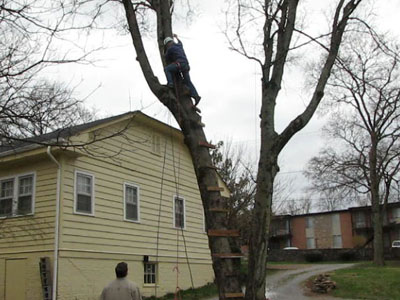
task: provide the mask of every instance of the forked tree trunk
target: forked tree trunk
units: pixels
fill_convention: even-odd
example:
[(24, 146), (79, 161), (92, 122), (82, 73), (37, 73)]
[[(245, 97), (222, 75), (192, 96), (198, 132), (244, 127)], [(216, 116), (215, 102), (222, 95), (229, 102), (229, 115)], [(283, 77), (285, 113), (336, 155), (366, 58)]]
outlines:
[[(199, 188), (203, 205), (207, 229), (227, 230), (227, 223), (226, 206), (219, 190), (216, 171), (213, 167), (208, 143), (203, 129), (200, 116), (194, 108), (191, 99), (184, 90), (183, 86), (178, 82), (176, 91), (161, 85), (153, 73), (143, 46), (134, 8), (130, 0), (123, 0), (130, 32), (142, 71), (150, 88), (155, 95), (171, 112), (182, 130), (185, 142), (191, 154)], [(240, 260), (231, 254), (240, 254), (240, 249), (235, 241), (226, 236), (208, 236), (209, 245), (212, 255), (212, 261), (220, 299), (226, 299), (226, 295), (233, 296), (237, 295), (240, 300), (241, 287), (239, 279)], [(159, 43), (167, 36), (172, 36), (171, 22), (163, 18), (170, 18), (169, 5), (165, 5), (166, 1), (160, 1), (160, 4), (156, 6), (157, 10), (158, 24), (157, 30)], [(235, 298), (229, 296), (230, 300)]]

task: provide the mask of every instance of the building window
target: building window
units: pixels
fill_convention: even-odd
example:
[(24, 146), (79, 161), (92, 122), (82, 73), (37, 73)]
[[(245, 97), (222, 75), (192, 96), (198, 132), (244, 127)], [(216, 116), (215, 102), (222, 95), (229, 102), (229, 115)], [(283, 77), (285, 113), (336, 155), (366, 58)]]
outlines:
[(333, 238), (333, 248), (342, 248), (342, 239), (341, 235), (334, 235)]
[(177, 228), (185, 228), (185, 207), (184, 198), (176, 196), (174, 198), (174, 227)]
[(314, 228), (314, 224), (313, 219), (312, 217), (307, 217), (306, 220), (306, 228), (310, 229), (313, 228)]
[(11, 178), (0, 180), (0, 217), (17, 216), (27, 215), (33, 213), (34, 201), (34, 194), (35, 178), (34, 174), (29, 174), (25, 175), (22, 175)]
[(75, 174), (75, 212), (83, 214), (92, 215), (94, 214), (94, 176), (90, 174), (77, 171)]
[(400, 219), (400, 207), (396, 207), (398, 208), (394, 208), (392, 211), (392, 219)]
[(140, 209), (139, 204), (139, 187), (131, 184), (125, 183), (124, 186), (124, 197), (125, 209), (124, 207), (125, 213), (125, 220), (133, 221), (135, 222), (139, 222), (140, 220), (139, 213)]
[(144, 284), (156, 284), (157, 272), (156, 274), (157, 268), (156, 263), (152, 263), (148, 262), (146, 263), (144, 263)]
[(307, 241), (307, 249), (315, 249), (315, 239), (313, 238), (307, 238), (306, 243)]
[(156, 154), (161, 154), (161, 139), (160, 135), (156, 134), (153, 134), (152, 137), (152, 152)]
[(366, 227), (366, 222), (365, 213), (361, 211), (357, 212), (355, 212), (354, 217), (354, 224), (355, 228), (362, 228)]

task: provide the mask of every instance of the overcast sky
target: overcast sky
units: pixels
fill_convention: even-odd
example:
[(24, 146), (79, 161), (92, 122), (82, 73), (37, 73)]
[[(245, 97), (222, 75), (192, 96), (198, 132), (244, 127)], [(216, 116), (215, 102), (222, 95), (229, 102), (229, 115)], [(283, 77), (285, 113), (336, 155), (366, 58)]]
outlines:
[[(226, 40), (220, 30), (224, 20), (222, 9), (224, 1), (206, 0), (193, 1), (197, 14), (191, 23), (177, 22), (174, 31), (182, 39), (191, 67), (191, 78), (202, 98), (199, 106), (201, 110), (207, 136), (213, 141), (230, 139), (235, 144), (246, 144), (250, 156), (255, 162), (258, 154), (259, 138), (260, 74), (256, 64), (229, 50)], [(75, 84), (81, 82), (77, 90), (82, 97), (95, 90), (86, 101), (87, 106), (96, 108), (103, 117), (140, 109), (147, 114), (171, 125), (176, 126), (167, 110), (150, 92), (144, 80), (138, 64), (130, 36), (117, 33), (113, 30), (105, 32), (91, 33), (90, 42), (95, 44), (100, 41), (108, 48), (96, 54), (97, 66), (68, 65), (50, 72), (53, 78)], [(280, 156), (281, 176), (288, 176), (293, 179), (297, 195), (306, 184), (301, 173), (305, 164), (324, 145), (320, 129), (325, 121), (315, 115), (311, 122), (297, 135), (289, 143)], [(278, 102), (276, 116), (277, 130), (282, 130), (287, 123), (304, 109), (308, 99), (304, 91), (301, 70), (291, 69), (290, 78), (286, 79)], [(400, 6), (400, 0), (385, 0), (376, 5), (374, 11), (377, 15), (381, 29), (388, 30), (400, 36), (398, 17)], [(307, 0), (307, 13), (314, 22), (321, 22), (321, 27), (326, 26), (321, 6), (327, 6), (325, 0)], [(156, 74), (162, 83), (166, 82), (161, 66), (155, 42), (148, 40), (146, 45)]]

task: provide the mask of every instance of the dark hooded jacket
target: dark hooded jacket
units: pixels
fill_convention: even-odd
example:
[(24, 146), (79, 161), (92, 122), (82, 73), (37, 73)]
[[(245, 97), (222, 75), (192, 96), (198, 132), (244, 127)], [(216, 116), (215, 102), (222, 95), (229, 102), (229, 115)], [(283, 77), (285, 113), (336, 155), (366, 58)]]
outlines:
[(169, 64), (176, 62), (189, 64), (185, 53), (184, 51), (182, 42), (178, 40), (178, 43), (173, 43), (167, 50), (165, 54), (165, 58), (168, 65)]

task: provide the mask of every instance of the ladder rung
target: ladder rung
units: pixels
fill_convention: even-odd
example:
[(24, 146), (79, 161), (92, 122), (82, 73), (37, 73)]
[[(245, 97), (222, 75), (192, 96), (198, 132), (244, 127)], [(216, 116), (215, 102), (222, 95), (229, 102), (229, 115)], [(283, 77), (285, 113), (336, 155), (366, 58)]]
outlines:
[(239, 230), (231, 230), (215, 229), (211, 229), (207, 231), (209, 236), (220, 237), (239, 237), (240, 235), (240, 234)]
[(239, 253), (213, 253), (212, 256), (216, 258), (228, 259), (229, 258), (239, 258), (243, 257), (243, 254)]
[(208, 186), (207, 189), (207, 191), (213, 191), (217, 192), (225, 190), (224, 189), (224, 188), (217, 186)]
[(242, 293), (226, 293), (224, 294), (225, 298), (244, 298), (245, 295)]
[(213, 208), (209, 208), (209, 211), (213, 212), (217, 212), (228, 213), (229, 211), (228, 209), (215, 207)]
[(217, 148), (216, 147), (216, 146), (207, 142), (200, 141), (199, 144), (199, 146), (208, 148), (213, 149)]

